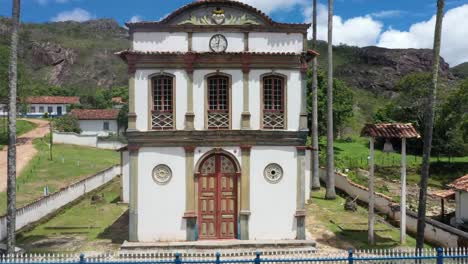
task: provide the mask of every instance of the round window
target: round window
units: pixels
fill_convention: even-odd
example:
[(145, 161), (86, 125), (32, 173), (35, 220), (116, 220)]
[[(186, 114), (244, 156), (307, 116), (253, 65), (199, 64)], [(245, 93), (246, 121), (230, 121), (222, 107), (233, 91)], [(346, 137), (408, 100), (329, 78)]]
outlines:
[(264, 174), (265, 179), (269, 182), (275, 184), (273, 183), (277, 183), (282, 179), (283, 175), (283, 170), (281, 166), (275, 163), (271, 163), (265, 167)]
[(158, 165), (153, 169), (152, 176), (154, 180), (157, 184), (164, 185), (168, 183), (171, 180), (172, 176), (172, 172), (168, 165), (163, 164), (159, 164), (161, 165)]

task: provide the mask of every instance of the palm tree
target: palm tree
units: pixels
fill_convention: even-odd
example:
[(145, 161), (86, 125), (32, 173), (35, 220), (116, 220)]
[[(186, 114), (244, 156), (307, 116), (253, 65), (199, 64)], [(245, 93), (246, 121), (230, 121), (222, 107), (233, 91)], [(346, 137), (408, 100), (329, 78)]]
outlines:
[[(318, 126), (318, 95), (317, 91), (318, 85), (317, 73), (318, 67), (318, 62), (317, 57), (314, 57), (313, 61), (312, 96), (312, 128), (311, 132), (312, 144), (313, 149), (312, 152), (312, 176), (311, 185), (312, 189), (320, 189), (319, 168), (319, 157)], [(312, 47), (315, 51), (317, 44), (317, 0), (313, 0), (313, 34)]]
[(11, 37), (10, 56), (9, 79), (9, 101), (8, 124), (8, 131), (7, 176), (7, 251), (10, 255), (15, 252), (15, 238), (16, 216), (16, 118), (17, 84), (17, 55), (19, 36), (20, 0), (13, 0), (12, 19), (12, 28)]
[(329, 0), (328, 19), (328, 78), (327, 101), (327, 175), (326, 190), (325, 199), (336, 199), (335, 184), (334, 164), (333, 129), (333, 53), (333, 39), (332, 35), (333, 31), (333, 0)]
[(419, 202), (418, 211), (417, 236), (416, 247), (421, 250), (424, 245), (424, 234), (425, 228), (426, 208), (427, 192), (429, 173), (431, 149), (432, 147), (432, 140), (434, 121), (434, 104), (436, 100), (438, 78), (440, 59), (441, 38), (444, 7), (444, 0), (437, 0), (437, 12), (435, 30), (433, 52), (433, 73), (431, 94), (428, 95), (428, 100), (425, 117), (424, 139), (423, 152), (423, 159), (421, 172)]

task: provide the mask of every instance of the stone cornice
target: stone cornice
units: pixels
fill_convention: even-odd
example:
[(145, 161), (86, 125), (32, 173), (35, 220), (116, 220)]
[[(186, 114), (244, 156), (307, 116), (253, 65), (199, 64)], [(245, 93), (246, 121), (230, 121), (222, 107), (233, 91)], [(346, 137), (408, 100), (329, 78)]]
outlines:
[(252, 130), (206, 130), (204, 131), (150, 131), (146, 132), (132, 131), (127, 133), (129, 143), (141, 147), (151, 147), (202, 146), (245, 146), (249, 145), (278, 146), (304, 146), (308, 132), (306, 131), (274, 131)]

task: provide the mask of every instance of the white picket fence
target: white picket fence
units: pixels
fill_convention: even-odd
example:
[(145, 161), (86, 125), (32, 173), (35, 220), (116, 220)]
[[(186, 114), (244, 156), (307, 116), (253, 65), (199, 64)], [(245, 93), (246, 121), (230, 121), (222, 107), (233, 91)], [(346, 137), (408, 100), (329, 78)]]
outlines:
[[(110, 181), (115, 177), (120, 174), (120, 166), (113, 166), (111, 167), (91, 176), (65, 187), (58, 191), (47, 196), (45, 196), (17, 210), (16, 217), (16, 231), (34, 222), (38, 221), (44, 217), (54, 212), (85, 194), (94, 190)], [(6, 225), (7, 221), (6, 216), (0, 216), (0, 240), (6, 239), (7, 231)]]
[(443, 249), (427, 248), (418, 252), (414, 249), (397, 249), (353, 250), (348, 251), (344, 250), (318, 250), (305, 252), (276, 250), (272, 249), (265, 252), (242, 250), (234, 252), (222, 251), (218, 253), (214, 252), (208, 253), (189, 253), (181, 254), (173, 252), (144, 252), (127, 254), (111, 253), (96, 253), (92, 255), (74, 254), (33, 254), (0, 256), (0, 263), (88, 263), (106, 263), (110, 264), (123, 263), (164, 263), (168, 264), (197, 263), (217, 264), (222, 263), (253, 263), (257, 264), (266, 263), (346, 263), (350, 264), (355, 263), (398, 263), (447, 264), (458, 263), (456, 264), (468, 263), (468, 248), (447, 248)]

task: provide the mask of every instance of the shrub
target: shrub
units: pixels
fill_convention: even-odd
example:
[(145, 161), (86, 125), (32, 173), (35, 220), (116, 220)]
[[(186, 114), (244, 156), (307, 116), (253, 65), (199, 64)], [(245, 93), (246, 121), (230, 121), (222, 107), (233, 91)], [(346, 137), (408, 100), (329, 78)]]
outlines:
[(81, 128), (80, 130), (78, 119), (75, 117), (71, 115), (67, 115), (53, 119), (53, 127), (55, 131), (64, 132), (68, 132), (81, 133)]

